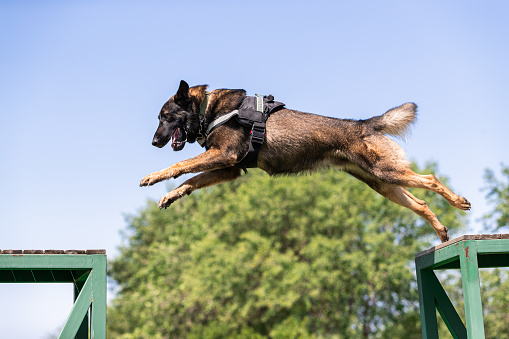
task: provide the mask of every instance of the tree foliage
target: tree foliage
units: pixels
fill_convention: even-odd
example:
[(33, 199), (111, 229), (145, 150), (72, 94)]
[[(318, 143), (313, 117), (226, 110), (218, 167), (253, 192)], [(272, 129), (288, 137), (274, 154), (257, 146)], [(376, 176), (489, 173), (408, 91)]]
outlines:
[(488, 168), (485, 172), (485, 181), (487, 185), (486, 189), (488, 190), (487, 198), (495, 206), (492, 212), (488, 213), (484, 216), (485, 224), (489, 230), (496, 231), (504, 227), (509, 227), (509, 167), (502, 165), (501, 174), (503, 178), (499, 179), (492, 170)]
[[(486, 338), (509, 338), (509, 332), (506, 325), (509, 324), (509, 270), (506, 268), (500, 269), (483, 270), (481, 273), (481, 293), (483, 300), (483, 310), (485, 321), (485, 329), (487, 334)], [(485, 214), (485, 220), (488, 228), (495, 232), (499, 232), (504, 227), (509, 227), (509, 167), (502, 165), (501, 172), (502, 179), (498, 179), (492, 170), (486, 170), (485, 176), (485, 180), (487, 184), (489, 201), (495, 206), (492, 213)]]
[[(420, 338), (418, 299), (413, 266), (414, 254), (430, 245), (427, 241), (437, 239), (433, 229), (410, 211), (388, 201), (362, 183), (341, 172), (329, 170), (307, 175), (273, 178), (258, 170), (252, 170), (236, 181), (199, 191), (173, 204), (168, 210), (159, 211), (155, 202), (150, 201), (138, 214), (126, 218), (129, 228), (125, 243), (120, 249), (121, 255), (109, 263), (109, 274), (118, 284), (118, 294), (108, 311), (108, 335), (113, 338), (352, 338), (360, 337), (381, 338)], [(416, 189), (413, 194), (425, 200), (451, 231), (462, 225), (461, 213), (436, 194)]]

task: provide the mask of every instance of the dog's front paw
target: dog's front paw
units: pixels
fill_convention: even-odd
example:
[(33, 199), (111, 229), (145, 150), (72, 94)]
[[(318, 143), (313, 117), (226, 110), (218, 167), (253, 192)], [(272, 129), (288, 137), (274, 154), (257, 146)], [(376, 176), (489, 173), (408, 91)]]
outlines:
[(151, 186), (163, 180), (164, 180), (158, 172), (154, 172), (154, 173), (148, 175), (142, 179), (140, 183), (140, 187), (147, 186)]
[(160, 199), (158, 206), (159, 206), (159, 209), (167, 208), (168, 207), (175, 201), (179, 199), (184, 195), (177, 190), (175, 190), (168, 193)]

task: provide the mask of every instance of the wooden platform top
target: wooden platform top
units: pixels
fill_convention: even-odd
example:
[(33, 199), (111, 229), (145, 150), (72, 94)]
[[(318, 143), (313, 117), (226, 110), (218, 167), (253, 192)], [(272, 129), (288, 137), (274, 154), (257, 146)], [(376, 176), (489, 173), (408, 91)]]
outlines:
[(46, 250), (15, 250), (9, 249), (7, 250), (0, 250), (0, 254), (20, 255), (31, 254), (41, 255), (62, 254), (87, 255), (101, 254), (103, 255), (107, 254), (105, 249), (98, 249), (76, 250), (56, 250), (52, 249)]
[(464, 235), (453, 239), (446, 242), (430, 248), (419, 253), (415, 254), (415, 257), (420, 257), (427, 254), (443, 248), (455, 243), (462, 241), (469, 240), (482, 240), (505, 239), (509, 239), (509, 234), (480, 234), (476, 235)]

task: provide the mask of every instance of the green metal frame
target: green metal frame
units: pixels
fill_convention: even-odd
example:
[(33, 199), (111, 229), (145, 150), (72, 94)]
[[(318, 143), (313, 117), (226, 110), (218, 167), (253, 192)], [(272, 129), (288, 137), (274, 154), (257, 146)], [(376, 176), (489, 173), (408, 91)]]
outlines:
[[(452, 240), (419, 253), (415, 257), (420, 306), (423, 339), (438, 339), (438, 331), (436, 309), (440, 314), (451, 334), (455, 338), (471, 338), (480, 339), (485, 338), (481, 298), (479, 274), (479, 268), (500, 267), (509, 267), (509, 234), (496, 234), (492, 235), (466, 235)], [(461, 269), (465, 311), (465, 326), (436, 276), (434, 271), (443, 269)]]
[(0, 252), (0, 283), (74, 283), (74, 304), (65, 324), (58, 338), (77, 338), (81, 339), (89, 337), (89, 323), (90, 325), (90, 338), (106, 339), (106, 256), (104, 250), (70, 251), (21, 251), (5, 250)]

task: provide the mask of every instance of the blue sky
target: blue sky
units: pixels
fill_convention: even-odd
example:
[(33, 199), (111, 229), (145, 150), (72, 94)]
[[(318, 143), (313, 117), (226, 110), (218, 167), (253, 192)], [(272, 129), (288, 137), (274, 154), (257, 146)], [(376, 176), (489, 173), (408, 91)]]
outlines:
[[(403, 145), (410, 159), (421, 165), (428, 161), (438, 161), (440, 174), (449, 176), (452, 189), (472, 201), (468, 233), (481, 232), (479, 218), (490, 209), (482, 189), (484, 169), (491, 168), (498, 172), (502, 163), (509, 164), (509, 119), (505, 105), (509, 89), (509, 5), (503, 1), (255, 1), (2, 1), (0, 7), (0, 175), (3, 180), (0, 198), (0, 249), (78, 249), (105, 248), (110, 257), (117, 255), (126, 224), (123, 217), (144, 207), (147, 199), (158, 199), (166, 192), (166, 184), (139, 189), (139, 180), (147, 174), (202, 152), (197, 144), (188, 145), (180, 152), (150, 146), (157, 123), (157, 115), (163, 103), (174, 94), (182, 78), (192, 85), (209, 84), (211, 88), (245, 88), (249, 94), (270, 93), (291, 108), (336, 117), (361, 119), (384, 113), (388, 109), (409, 101), (419, 104), (419, 119), (409, 143)], [(58, 331), (71, 307), (72, 290), (69, 286), (1, 285), (0, 324), (3, 334), (11, 338), (41, 338)]]

